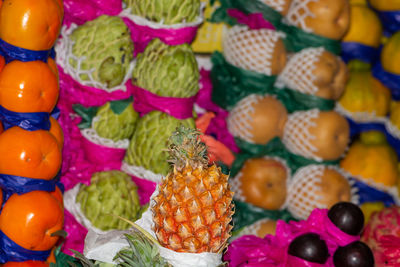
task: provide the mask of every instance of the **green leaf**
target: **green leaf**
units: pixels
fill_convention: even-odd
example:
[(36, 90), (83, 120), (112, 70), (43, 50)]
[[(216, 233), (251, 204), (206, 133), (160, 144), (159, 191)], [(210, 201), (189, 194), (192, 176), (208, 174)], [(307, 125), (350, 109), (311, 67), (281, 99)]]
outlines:
[(99, 107), (89, 107), (87, 108), (79, 104), (74, 104), (73, 107), (73, 109), (82, 119), (78, 126), (80, 129), (84, 129), (91, 128), (92, 121), (94, 117), (95, 117)]

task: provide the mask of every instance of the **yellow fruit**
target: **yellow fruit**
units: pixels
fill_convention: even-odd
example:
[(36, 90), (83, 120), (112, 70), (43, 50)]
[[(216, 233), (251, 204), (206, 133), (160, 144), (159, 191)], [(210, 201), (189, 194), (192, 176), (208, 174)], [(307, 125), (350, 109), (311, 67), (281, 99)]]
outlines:
[(397, 155), (393, 148), (388, 144), (383, 133), (376, 131), (369, 131), (361, 134), (360, 139), (355, 141), (350, 147), (348, 152), (344, 159), (340, 162), (340, 166), (345, 170), (354, 176), (357, 176), (366, 179), (372, 179), (375, 183), (390, 187), (397, 186), (398, 178), (398, 167), (397, 169), (398, 160)]
[[(350, 23), (350, 7), (348, 0), (323, 0), (307, 1), (305, 5), (305, 0), (293, 0), (286, 18), (292, 25), (299, 27), (304, 30), (313, 32), (318, 35), (337, 40), (341, 39), (347, 31)], [(303, 13), (307, 12), (306, 15)]]
[(353, 42), (376, 48), (380, 45), (383, 28), (379, 18), (373, 10), (366, 5), (360, 4), (355, 4), (350, 6), (351, 17), (349, 30), (347, 32), (342, 41), (347, 42)]
[(228, 179), (215, 164), (208, 167), (207, 151), (205, 145), (201, 143), (197, 132), (192, 130), (181, 127), (171, 136), (169, 150), (174, 169), (167, 177), (163, 179), (158, 189), (158, 193), (154, 199), (156, 203), (152, 208), (155, 232), (158, 240), (162, 246), (177, 252), (197, 253), (206, 252), (218, 253), (225, 248), (232, 228), (231, 221), (233, 210), (232, 198), (234, 193), (229, 189)]
[(279, 210), (285, 202), (287, 189), (286, 187), (288, 175), (287, 170), (283, 164), (277, 160), (269, 158), (254, 158), (246, 161), (239, 174), (235, 179), (239, 179), (239, 186), (238, 191), (241, 192), (241, 196), (245, 202), (247, 202), (259, 207), (270, 210)]
[(379, 81), (372, 76), (371, 72), (367, 71), (354, 71), (350, 73), (350, 78), (346, 86), (345, 92), (339, 101), (340, 105), (348, 111), (353, 112), (363, 112), (374, 113), (378, 116), (385, 116), (388, 114), (390, 107), (391, 93), (389, 89), (387, 88)]
[(387, 71), (395, 74), (400, 75), (400, 63), (399, 65), (400, 59), (400, 31), (390, 37), (386, 44), (384, 46), (382, 50), (381, 57), (381, 61), (383, 69)]
[(400, 10), (400, 0), (369, 0), (369, 2), (373, 8), (374, 8), (381, 11), (391, 11)]
[(250, 225), (245, 227), (240, 233), (240, 236), (247, 235), (254, 235), (263, 238), (268, 234), (271, 235), (275, 235), (276, 231), (277, 221), (266, 218), (267, 219), (262, 219)]
[(367, 224), (372, 214), (373, 213), (379, 211), (380, 211), (385, 208), (384, 203), (382, 202), (369, 202), (362, 204), (360, 207), (364, 215), (364, 220), (365, 218), (364, 224)]
[(399, 130), (400, 128), (400, 101), (396, 101), (392, 100), (390, 110), (390, 120), (394, 126), (395, 125)]

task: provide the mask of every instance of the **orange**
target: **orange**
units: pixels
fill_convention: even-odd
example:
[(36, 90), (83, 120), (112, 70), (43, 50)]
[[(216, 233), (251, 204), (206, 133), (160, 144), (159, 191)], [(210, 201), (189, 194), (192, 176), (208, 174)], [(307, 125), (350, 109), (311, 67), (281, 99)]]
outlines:
[(60, 236), (50, 236), (56, 232), (62, 230), (64, 218), (64, 211), (58, 200), (49, 193), (44, 191), (33, 191), (22, 195), (14, 194), (7, 200), (0, 215), (0, 227), (1, 231), (17, 244), (27, 249), (36, 251), (43, 250), (49, 250), (55, 245)]
[(63, 10), (60, 6), (60, 1), (56, 0), (4, 0), (0, 10), (0, 37), (6, 42), (19, 47), (32, 50), (49, 50), (54, 44), (59, 34), (62, 22), (63, 14)]
[(3, 267), (48, 267), (49, 265), (48, 263), (41, 261), (27, 261), (23, 262), (8, 262), (3, 265)]
[(2, 123), (0, 120), (0, 135), (4, 130), (4, 128)]
[(400, 75), (400, 66), (398, 63), (400, 59), (400, 31), (391, 36), (383, 47), (381, 54), (381, 61), (383, 69), (387, 71), (395, 74)]
[(50, 117), (50, 128), (49, 132), (54, 136), (57, 141), (59, 145), (60, 149), (62, 149), (64, 141), (64, 137), (62, 129), (60, 125), (56, 119), (51, 116)]
[(61, 191), (57, 186), (56, 189), (54, 191), (50, 192), (51, 195), (57, 200), (58, 200), (62, 207), (63, 205), (64, 207), (63, 203), (63, 195)]
[(54, 136), (49, 132), (44, 130), (30, 131), (25, 130), (15, 126), (3, 132), (0, 136), (0, 173), (39, 179), (44, 179), (48, 180), (54, 178), (58, 172), (61, 166), (61, 151), (58, 143)]
[(50, 57), (49, 56), (47, 63), (50, 68), (56, 76), (58, 81), (59, 78), (59, 74), (56, 62)]
[(57, 76), (51, 69), (48, 64), (41, 61), (22, 62), (20, 61), (12, 61), (4, 67), (2, 72), (0, 74), (0, 105), (9, 110), (17, 112), (51, 112), (55, 106), (59, 95), (59, 86)]
[(0, 56), (0, 73), (2, 71), (5, 65), (6, 64), (5, 59), (3, 56)]
[(47, 258), (46, 263), (49, 264), (54, 263), (54, 264), (56, 263), (55, 250), (57, 248), (55, 245), (52, 250), (49, 257)]

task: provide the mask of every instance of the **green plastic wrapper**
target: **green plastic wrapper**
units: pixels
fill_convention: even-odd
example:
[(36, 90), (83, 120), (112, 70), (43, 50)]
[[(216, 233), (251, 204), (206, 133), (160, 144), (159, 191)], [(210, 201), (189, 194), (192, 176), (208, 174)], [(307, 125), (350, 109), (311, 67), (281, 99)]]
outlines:
[(265, 145), (253, 144), (245, 141), (239, 138), (235, 138), (236, 143), (241, 150), (242, 153), (236, 154), (236, 158), (231, 168), (230, 176), (235, 177), (241, 169), (245, 161), (251, 158), (255, 158), (262, 157), (266, 156), (277, 157), (281, 158), (286, 161), (291, 171), (292, 175), (299, 169), (308, 165), (314, 164), (335, 165), (339, 165), (339, 160), (318, 162), (292, 153), (287, 150), (282, 142), (277, 136)]
[(244, 227), (251, 225), (259, 220), (267, 218), (273, 220), (283, 220), (286, 222), (293, 220), (295, 220), (290, 213), (286, 210), (267, 210), (260, 208), (254, 206), (248, 203), (240, 201), (234, 200), (235, 208), (235, 212), (233, 216), (233, 221), (234, 229), (233, 227), (234, 236), (236, 231), (240, 231)]
[(287, 50), (293, 52), (297, 52), (305, 48), (312, 47), (323, 47), (327, 50), (337, 55), (339, 55), (341, 51), (341, 45), (340, 41), (335, 40), (317, 35), (312, 33), (308, 33), (297, 27), (284, 24), (282, 15), (265, 4), (260, 1), (236, 0), (218, 0), (221, 4), (219, 8), (212, 15), (211, 21), (216, 23), (223, 22), (233, 25), (237, 24), (236, 20), (227, 14), (227, 10), (232, 8), (237, 9), (247, 14), (254, 13), (261, 13), (265, 19), (274, 25), (277, 30), (285, 33), (286, 37), (284, 41)]
[(251, 94), (258, 94), (262, 95), (266, 94), (275, 95), (284, 105), (289, 113), (300, 111), (308, 110), (316, 108), (323, 111), (332, 110), (335, 106), (335, 102), (332, 100), (325, 99), (312, 95), (305, 94), (288, 88), (279, 88), (273, 87), (277, 76), (269, 76), (255, 72), (239, 68), (227, 62), (221, 53), (215, 52), (212, 57), (213, 67), (211, 71), (211, 77), (213, 85), (212, 99), (216, 104), (225, 109), (230, 110), (242, 99)]

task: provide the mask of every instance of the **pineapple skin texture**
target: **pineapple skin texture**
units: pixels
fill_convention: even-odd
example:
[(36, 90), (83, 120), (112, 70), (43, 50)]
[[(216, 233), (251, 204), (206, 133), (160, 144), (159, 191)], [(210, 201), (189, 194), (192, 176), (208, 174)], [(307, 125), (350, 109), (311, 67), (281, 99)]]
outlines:
[(187, 98), (196, 95), (199, 90), (199, 72), (197, 62), (194, 54), (191, 48), (188, 44), (184, 44), (175, 46), (170, 46), (165, 44), (158, 39), (154, 39), (149, 43), (144, 52), (137, 56), (137, 62), (132, 74), (132, 82), (136, 85), (160, 96), (167, 97)]
[(145, 18), (152, 21), (157, 22), (162, 22), (166, 25), (176, 24), (186, 22), (191, 22), (195, 21), (199, 14), (200, 4), (200, 0), (122, 0), (126, 5), (131, 8), (131, 13)]
[(180, 120), (159, 111), (153, 111), (139, 118), (135, 130), (126, 153), (124, 161), (130, 165), (139, 166), (158, 174), (167, 175), (170, 169), (170, 165), (167, 161), (168, 157), (167, 146), (167, 142), (169, 137), (181, 123), (183, 126), (194, 129), (195, 125), (194, 119), (190, 118), (185, 120)]
[(228, 176), (222, 173), (220, 169), (215, 165), (208, 168), (197, 167), (197, 169), (187, 165), (183, 169), (179, 171), (175, 168), (162, 182), (159, 187), (159, 193), (154, 199), (155, 203), (152, 208), (154, 225), (153, 229), (156, 234), (158, 240), (162, 246), (177, 252), (196, 253), (209, 252), (214, 253), (218, 253), (225, 248), (233, 226), (230, 224), (234, 210), (234, 206), (232, 202), (233, 192), (229, 189)]

